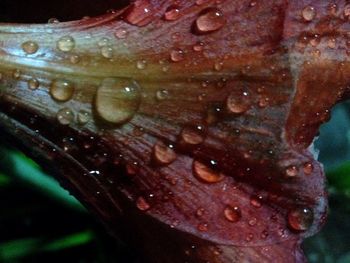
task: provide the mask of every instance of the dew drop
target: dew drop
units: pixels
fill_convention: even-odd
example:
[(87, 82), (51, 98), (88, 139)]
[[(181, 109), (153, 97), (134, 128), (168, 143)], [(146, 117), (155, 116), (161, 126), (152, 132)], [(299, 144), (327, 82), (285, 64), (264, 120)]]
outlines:
[(60, 22), (57, 18), (50, 18), (48, 21), (49, 24), (56, 24)]
[(308, 162), (309, 163), (305, 163), (303, 169), (303, 170), (306, 175), (310, 175), (313, 171), (314, 167), (313, 168), (313, 164)]
[(238, 94), (234, 92), (231, 93), (227, 99), (227, 102), (226, 102), (228, 110), (232, 113), (237, 114), (241, 114), (247, 111), (251, 106), (250, 98), (248, 92), (245, 92), (245, 91), (239, 94)]
[[(198, 161), (194, 161), (193, 164), (193, 171), (196, 178), (204, 182), (209, 183), (216, 183), (221, 181), (224, 177), (221, 173), (214, 170), (216, 168), (214, 167), (210, 167), (203, 163)], [(216, 162), (214, 161), (212, 161), (213, 166), (216, 166)]]
[(52, 97), (54, 99), (58, 101), (63, 102), (67, 101), (71, 99), (74, 93), (74, 87), (72, 83), (66, 80), (54, 80), (51, 85), (50, 88), (50, 94)]
[(196, 145), (201, 144), (204, 140), (204, 129), (203, 127), (198, 125), (199, 126), (193, 127), (186, 127), (182, 130), (181, 134), (181, 138), (182, 142), (183, 142), (190, 145)]
[(31, 41), (27, 41), (22, 44), (22, 48), (25, 53), (29, 54), (33, 54), (37, 52), (39, 48), (38, 44), (35, 42)]
[(62, 36), (57, 42), (57, 47), (60, 51), (67, 52), (71, 51), (75, 46), (75, 40), (70, 36)]
[(260, 208), (262, 206), (261, 199), (262, 201), (262, 196), (252, 196), (250, 200), (250, 204), (254, 207), (256, 208)]
[(285, 172), (288, 177), (294, 177), (298, 175), (299, 170), (296, 166), (292, 165), (292, 166), (287, 167), (285, 171)]
[(98, 88), (95, 101), (96, 110), (99, 116), (104, 120), (111, 123), (116, 124), (120, 124), (124, 123), (132, 118), (138, 109), (140, 102), (141, 97), (139, 85), (134, 81), (130, 79), (126, 79), (106, 78), (102, 83), (100, 87)]
[(136, 205), (138, 209), (142, 211), (146, 211), (150, 209), (150, 205), (149, 204), (145, 199), (145, 198), (141, 196), (142, 197), (138, 197), (136, 201)]
[(156, 96), (157, 100), (161, 101), (165, 100), (169, 98), (169, 93), (168, 91), (163, 89), (164, 90), (160, 90), (156, 92)]
[(100, 39), (97, 44), (100, 48), (102, 47), (109, 46), (110, 44), (110, 40), (108, 38), (104, 37)]
[(222, 11), (216, 8), (210, 8), (203, 11), (196, 20), (195, 23), (196, 29), (198, 33), (202, 33), (203, 34), (212, 32), (216, 31), (220, 29), (225, 25), (226, 21)]
[(122, 29), (118, 29), (115, 33), (116, 38), (121, 39), (125, 39), (127, 37), (128, 33), (126, 30), (121, 28)]
[(175, 62), (179, 62), (185, 59), (184, 51), (180, 49), (173, 49), (170, 53), (170, 55), (171, 61)]
[(236, 222), (238, 222), (241, 218), (241, 212), (239, 208), (240, 207), (237, 207), (227, 206), (224, 211), (224, 215), (227, 221), (235, 223)]
[(131, 8), (126, 11), (127, 13), (124, 19), (126, 22), (132, 25), (138, 26), (140, 27), (145, 26), (152, 22), (153, 18), (152, 12), (153, 8), (152, 3), (148, 0), (145, 0), (141, 1), (137, 1), (133, 4)]
[(113, 56), (113, 48), (108, 46), (105, 46), (101, 47), (101, 55), (106, 58), (112, 58)]
[(204, 232), (208, 231), (208, 224), (206, 223), (202, 223), (198, 225), (197, 228), (200, 232)]
[(173, 21), (178, 19), (179, 18), (181, 13), (180, 12), (179, 8), (176, 6), (170, 6), (166, 11), (164, 15), (165, 20), (169, 21)]
[(28, 88), (32, 90), (36, 90), (39, 86), (40, 84), (38, 80), (34, 78), (33, 78), (29, 80), (28, 81)]
[(298, 231), (305, 231), (309, 229), (313, 223), (314, 217), (312, 210), (306, 207), (302, 208), (297, 208), (289, 211), (288, 214), (288, 224), (291, 229)]
[(350, 4), (346, 4), (348, 5), (345, 5), (344, 10), (344, 15), (347, 19), (348, 18), (350, 17)]
[(75, 64), (79, 63), (80, 59), (80, 56), (75, 54), (73, 55), (71, 55), (69, 59), (71, 60), (69, 61), (73, 64)]
[(328, 41), (328, 47), (332, 49), (335, 49), (336, 47), (336, 39), (334, 38), (330, 38)]
[(154, 159), (158, 164), (162, 165), (166, 165), (172, 163), (177, 157), (176, 153), (174, 150), (174, 149), (173, 145), (165, 145), (164, 143), (160, 142), (159, 142), (155, 144), (153, 148), (153, 153)]
[(12, 74), (15, 79), (19, 79), (21, 75), (21, 71), (19, 69), (15, 69), (13, 72), (13, 74)]
[(136, 63), (136, 65), (137, 69), (142, 70), (143, 70), (147, 67), (147, 63), (146, 60), (138, 60)]
[(72, 110), (68, 108), (63, 108), (57, 112), (57, 119), (60, 124), (65, 125), (69, 125), (74, 119), (74, 114)]
[(316, 16), (316, 11), (314, 7), (312, 6), (306, 6), (302, 11), (302, 16), (305, 21), (309, 22), (313, 20)]
[(79, 124), (84, 125), (89, 122), (91, 117), (89, 112), (88, 112), (84, 110), (80, 110), (77, 115), (77, 120)]
[(197, 43), (193, 46), (193, 50), (197, 52), (199, 52), (203, 51), (204, 45), (204, 43), (203, 42), (199, 42)]

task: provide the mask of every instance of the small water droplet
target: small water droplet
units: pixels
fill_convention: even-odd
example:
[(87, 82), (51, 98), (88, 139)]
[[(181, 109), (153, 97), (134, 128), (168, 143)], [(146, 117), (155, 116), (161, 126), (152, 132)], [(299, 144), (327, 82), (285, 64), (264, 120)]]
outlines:
[(51, 85), (50, 88), (50, 94), (52, 97), (54, 99), (62, 102), (67, 101), (71, 99), (74, 93), (74, 87), (72, 83), (66, 80), (54, 80)]
[(19, 79), (21, 75), (21, 71), (19, 69), (15, 69), (12, 74), (15, 79)]
[(208, 231), (208, 224), (206, 223), (202, 223), (198, 225), (197, 229), (202, 232), (204, 232)]
[(152, 22), (153, 18), (153, 6), (149, 0), (144, 0), (142, 1), (137, 1), (126, 11), (126, 15), (124, 18), (125, 22), (126, 22), (132, 25), (138, 26), (140, 27), (145, 26)]
[(105, 46), (101, 47), (101, 55), (106, 58), (112, 58), (113, 56), (113, 48), (108, 46)]
[(70, 36), (62, 36), (57, 42), (57, 47), (60, 51), (67, 52), (71, 51), (75, 46), (75, 40)]
[(255, 218), (251, 218), (248, 222), (249, 226), (255, 226), (257, 223), (257, 218), (253, 217)]
[(74, 119), (74, 115), (73, 111), (69, 108), (63, 108), (57, 112), (57, 119), (60, 124), (65, 125), (69, 125)]
[(228, 110), (232, 113), (237, 114), (241, 114), (247, 111), (251, 106), (250, 97), (248, 93), (249, 92), (244, 91), (239, 94), (235, 93), (237, 92), (232, 92), (227, 99), (227, 102), (226, 102)]
[(261, 208), (262, 206), (261, 199), (262, 201), (262, 196), (255, 196), (255, 195), (251, 197), (250, 202), (251, 205), (256, 208)]
[(160, 90), (156, 92), (156, 96), (157, 100), (161, 101), (164, 100), (168, 99), (169, 97), (170, 96), (168, 91), (163, 89), (164, 90)]
[(121, 39), (125, 39), (127, 37), (128, 33), (125, 29), (119, 28), (121, 29), (118, 29), (115, 33), (116, 38)]
[(97, 91), (95, 103), (97, 113), (102, 119), (108, 122), (116, 124), (120, 124), (124, 123), (132, 118), (138, 109), (140, 102), (141, 97), (139, 85), (134, 81), (130, 79), (124, 79), (108, 78), (103, 81), (101, 85)]
[(220, 29), (225, 25), (226, 21), (222, 11), (216, 8), (210, 8), (203, 11), (196, 20), (195, 23), (196, 29), (198, 33), (202, 33), (202, 34), (216, 31)]
[(305, 163), (303, 169), (305, 174), (308, 175), (312, 174), (314, 168), (312, 163), (308, 162), (309, 163)]
[(109, 46), (110, 44), (110, 40), (108, 38), (104, 37), (100, 39), (97, 43), (97, 44), (100, 48), (102, 47)]
[(328, 41), (328, 47), (332, 49), (335, 49), (336, 47), (336, 39), (334, 38), (330, 38)]
[(190, 145), (196, 145), (201, 144), (204, 140), (204, 128), (201, 126), (199, 125), (195, 127), (186, 127), (182, 130), (181, 134), (181, 138), (182, 142), (183, 142)]
[(199, 42), (197, 43), (193, 46), (193, 50), (197, 52), (199, 52), (203, 51), (204, 47), (204, 43), (203, 42)]
[(346, 4), (348, 5), (345, 5), (344, 10), (344, 15), (347, 19), (348, 18), (350, 17), (350, 4)]
[(143, 70), (147, 67), (147, 63), (146, 60), (138, 60), (136, 63), (136, 65), (137, 69), (142, 70)]
[(241, 212), (239, 208), (237, 207), (227, 206), (224, 211), (224, 215), (227, 220), (234, 223), (239, 221), (241, 218)]
[(142, 211), (146, 211), (150, 209), (150, 205), (149, 204), (144, 197), (141, 196), (137, 198), (136, 203), (137, 208)]
[(179, 62), (183, 60), (184, 60), (185, 56), (184, 51), (180, 49), (173, 49), (170, 53), (170, 55), (171, 61), (175, 62)]
[(33, 78), (29, 80), (28, 81), (28, 88), (32, 90), (36, 90), (39, 86), (40, 84), (38, 80), (34, 78)]
[(180, 16), (181, 12), (180, 14), (180, 9), (176, 6), (170, 6), (166, 11), (164, 15), (165, 20), (172, 21), (177, 20)]
[(313, 223), (314, 217), (312, 210), (306, 207), (302, 207), (304, 208), (297, 208), (289, 211), (288, 214), (288, 224), (291, 229), (298, 231), (305, 231), (309, 229)]
[(314, 7), (312, 6), (306, 6), (302, 11), (302, 16), (305, 21), (309, 22), (313, 20), (316, 16), (316, 11)]
[(74, 54), (72, 55), (71, 55), (69, 59), (71, 60), (69, 61), (73, 64), (75, 64), (79, 63), (80, 59), (80, 56), (75, 54)]
[(298, 175), (299, 171), (299, 170), (296, 166), (292, 165), (288, 167), (287, 167), (285, 171), (286, 175), (289, 177), (294, 177)]
[(29, 54), (33, 54), (37, 52), (39, 48), (38, 44), (36, 42), (32, 41), (27, 41), (22, 44), (22, 48), (25, 53)]
[(216, 183), (222, 181), (224, 177), (221, 173), (214, 170), (216, 165), (216, 161), (212, 161), (212, 167), (209, 167), (209, 166), (198, 161), (194, 161), (193, 164), (193, 170), (195, 177), (202, 181), (206, 183)]
[(78, 113), (77, 118), (78, 123), (82, 125), (84, 125), (89, 122), (91, 117), (89, 112), (88, 112), (84, 110), (80, 110)]
[(159, 142), (155, 144), (153, 148), (153, 153), (154, 159), (158, 164), (162, 165), (166, 165), (172, 163), (177, 157), (176, 153), (174, 150), (174, 149), (173, 145), (165, 145), (164, 143), (160, 142)]
[(48, 21), (49, 24), (56, 24), (60, 22), (57, 18), (50, 18)]

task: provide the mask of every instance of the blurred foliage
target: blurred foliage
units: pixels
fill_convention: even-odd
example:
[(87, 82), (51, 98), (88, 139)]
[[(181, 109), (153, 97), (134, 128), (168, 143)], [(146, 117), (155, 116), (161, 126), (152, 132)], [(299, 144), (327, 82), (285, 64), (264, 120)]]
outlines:
[[(123, 262), (134, 263), (138, 262), (133, 252), (124, 244), (109, 236), (99, 223), (92, 218), (74, 197), (70, 196), (52, 177), (46, 175), (34, 162), (18, 152), (5, 146), (0, 146), (0, 263), (59, 262), (104, 263), (115, 262)], [(320, 233), (304, 242), (304, 249), (311, 263), (350, 263), (350, 103), (344, 103), (334, 108), (331, 121), (322, 127), (319, 138), (316, 142), (316, 146), (320, 151), (319, 159), (324, 165), (327, 173), (330, 208), (328, 221)]]

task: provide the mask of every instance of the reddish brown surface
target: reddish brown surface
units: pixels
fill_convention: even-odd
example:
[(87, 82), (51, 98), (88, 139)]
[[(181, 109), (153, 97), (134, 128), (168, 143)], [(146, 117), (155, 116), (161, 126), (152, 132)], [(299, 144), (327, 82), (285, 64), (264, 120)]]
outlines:
[[(321, 123), (327, 120), (330, 108), (346, 95), (349, 70), (347, 58), (347, 36), (348, 18), (344, 16), (344, 1), (337, 1), (337, 9), (332, 9), (327, 1), (208, 1), (200, 5), (192, 1), (175, 1), (181, 12), (178, 20), (166, 21), (164, 14), (174, 1), (141, 0), (124, 10), (98, 18), (47, 26), (16, 26), (6, 25), (2, 26), (0, 64), (3, 75), (0, 104), (2, 128), (41, 163), (46, 164), (83, 203), (104, 222), (111, 232), (122, 236), (146, 254), (145, 261), (158, 263), (203, 262), (221, 263), (236, 262), (303, 262), (304, 258), (299, 246), (303, 238), (315, 233), (324, 222), (326, 211), (326, 199), (322, 167), (313, 157), (308, 149)], [(96, 89), (104, 78), (133, 78), (141, 88), (141, 99), (138, 109), (128, 122), (118, 125), (105, 123), (95, 111)], [(195, 20), (209, 8), (217, 8), (223, 13), (224, 25), (214, 32), (197, 32)], [(50, 82), (55, 79), (69, 80), (75, 87), (75, 94), (70, 101), (63, 103), (53, 100), (49, 93)], [(61, 126), (56, 119), (56, 112), (63, 107), (69, 107), (76, 113), (82, 109), (92, 113), (91, 121), (83, 126), (74, 121), (68, 126)], [(293, 223), (288, 223), (289, 212), (310, 209), (313, 216), (311, 225), (300, 223), (300, 231), (295, 229), (298, 222), (293, 212)], [(76, 47), (69, 53), (57, 50), (56, 41), (65, 34), (75, 37)], [(102, 56), (98, 44), (102, 37), (108, 37), (114, 52), (112, 60)], [(41, 46), (35, 55), (26, 55), (20, 48), (21, 42), (34, 39)], [(160, 144), (172, 145), (170, 158), (158, 159), (153, 147)], [(202, 128), (198, 137), (190, 143), (180, 135), (185, 128), (195, 130), (198, 125)], [(315, 18), (308, 22), (302, 17), (302, 11), (308, 4), (316, 10)], [(27, 82), (33, 76), (41, 82), (40, 88), (34, 91), (28, 89)], [(227, 208), (239, 209), (238, 219), (227, 218)], [(70, 54), (78, 54), (81, 60), (74, 64), (70, 62)], [(157, 99), (157, 92), (167, 90), (166, 99)], [(239, 107), (228, 107), (228, 101), (240, 103)], [(115, 37), (121, 34), (121, 29), (127, 32), (125, 38)], [(12, 73), (18, 68), (22, 73), (17, 77)], [(207, 165), (205, 177), (199, 172)], [(315, 33), (320, 42), (313, 45)], [(12, 33), (25, 32), (21, 37)]]

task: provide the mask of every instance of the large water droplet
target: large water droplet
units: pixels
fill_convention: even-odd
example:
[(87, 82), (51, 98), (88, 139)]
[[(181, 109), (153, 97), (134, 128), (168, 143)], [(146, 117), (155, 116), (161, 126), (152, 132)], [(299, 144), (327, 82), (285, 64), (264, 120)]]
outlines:
[(111, 123), (117, 124), (121, 124), (129, 120), (133, 117), (139, 106), (141, 97), (140, 88), (136, 82), (130, 79), (114, 78), (106, 78), (102, 83), (100, 87), (98, 88), (95, 101), (96, 105), (96, 109), (99, 116), (104, 120)]
[(216, 165), (216, 161), (212, 161), (213, 167), (209, 167), (209, 166), (198, 161), (194, 161), (193, 164), (193, 170), (195, 177), (199, 179), (204, 182), (209, 183), (216, 183), (221, 181), (225, 177), (221, 173), (214, 170)]
[(175, 150), (174, 152), (174, 147), (171, 145), (165, 145), (165, 144), (161, 142), (157, 142), (159, 143), (156, 143), (153, 149), (153, 152), (154, 158), (157, 163), (161, 165), (166, 165), (172, 163), (177, 157)]
[(145, 26), (152, 22), (153, 18), (152, 12), (153, 6), (149, 0), (145, 0), (141, 1), (136, 1), (126, 12), (124, 19), (127, 23), (137, 26)]
[(67, 101), (71, 99), (74, 93), (74, 87), (72, 83), (66, 80), (54, 80), (51, 85), (50, 88), (50, 93), (53, 99), (57, 100), (62, 102)]
[(302, 16), (304, 20), (308, 22), (312, 21), (315, 17), (316, 15), (316, 11), (314, 7), (312, 6), (306, 6), (302, 11)]
[(235, 93), (237, 92), (232, 92), (227, 99), (227, 102), (226, 102), (228, 110), (232, 113), (237, 114), (241, 114), (247, 111), (251, 106), (250, 96), (249, 96), (248, 92), (244, 92), (246, 91), (243, 92), (239, 94)]
[(60, 51), (67, 52), (71, 51), (75, 46), (75, 40), (70, 36), (62, 36), (57, 42), (57, 47)]
[(33, 54), (37, 52), (39, 48), (38, 44), (35, 42), (31, 41), (27, 41), (22, 44), (22, 48), (25, 53), (29, 54)]
[(303, 169), (303, 170), (306, 175), (308, 175), (312, 174), (314, 168), (312, 163), (308, 162), (309, 163), (305, 163)]
[(65, 125), (69, 125), (74, 119), (74, 115), (73, 111), (69, 108), (63, 108), (57, 112), (57, 119), (60, 124)]
[(210, 8), (203, 11), (196, 20), (195, 22), (196, 30), (200, 33), (205, 34), (203, 33), (208, 33), (219, 30), (220, 29), (225, 25), (226, 21), (222, 11), (216, 8)]
[(227, 206), (224, 211), (224, 215), (227, 220), (234, 223), (239, 221), (241, 218), (241, 212), (239, 208), (237, 207)]
[(305, 231), (309, 229), (313, 223), (314, 217), (312, 210), (306, 207), (302, 208), (297, 208), (289, 211), (288, 214), (288, 224), (291, 229), (298, 231)]

